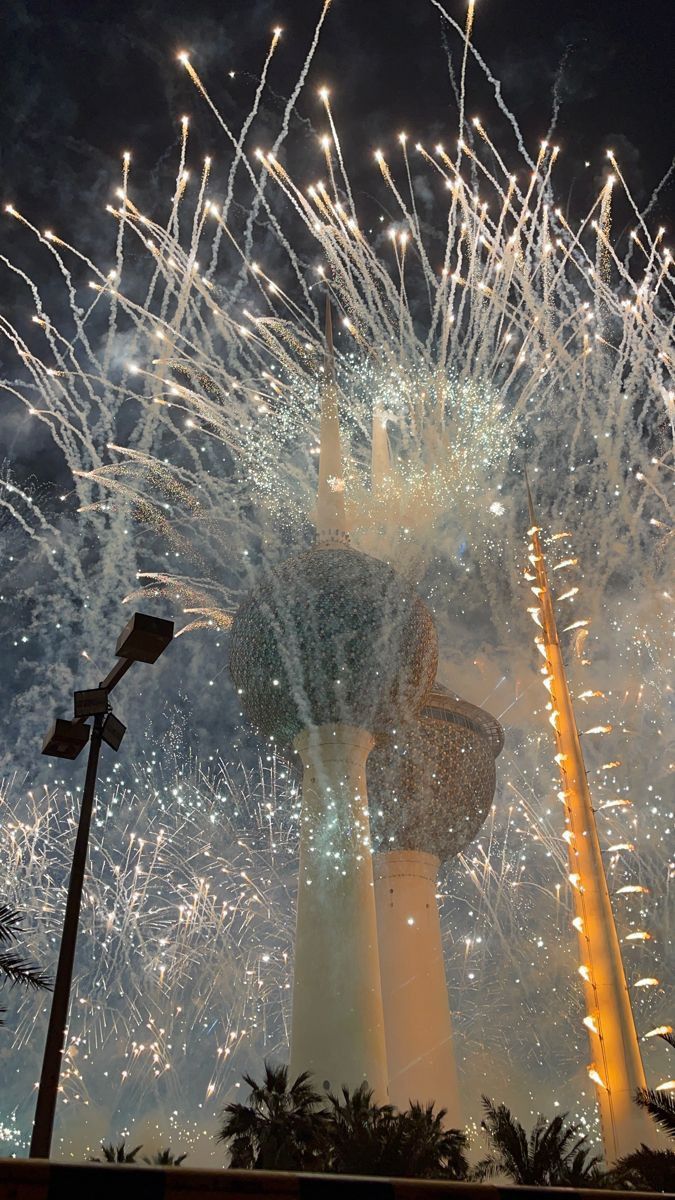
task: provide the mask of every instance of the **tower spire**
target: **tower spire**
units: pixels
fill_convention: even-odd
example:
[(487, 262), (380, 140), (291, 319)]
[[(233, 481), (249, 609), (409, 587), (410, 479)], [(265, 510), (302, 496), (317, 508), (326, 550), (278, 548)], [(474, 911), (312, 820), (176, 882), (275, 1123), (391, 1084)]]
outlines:
[(595, 1086), (606, 1160), (610, 1163), (638, 1148), (641, 1142), (653, 1144), (653, 1129), (644, 1112), (635, 1105), (635, 1090), (647, 1086), (600, 846), (581, 744), (560, 646), (554, 608), (530, 487), (525, 475), (530, 524), (529, 560), (536, 570), (536, 584), (532, 588), (539, 605), (529, 610), (542, 631), (535, 640), (546, 662), (544, 682), (551, 699), (550, 723), (554, 728), (558, 752), (556, 756), (562, 781), (561, 797), (565, 807), (565, 831), (579, 951), (579, 973), (583, 980), (590, 1059), (587, 1071)]
[(385, 482), (391, 471), (391, 452), (385, 417), (381, 407), (377, 405), (373, 409), (371, 440), (371, 486), (373, 495), (381, 496), (384, 488)]
[(323, 548), (346, 546), (349, 542), (349, 538), (345, 507), (337, 393), (330, 298), (326, 294), (324, 380), (321, 399), (319, 478), (316, 514), (316, 546)]

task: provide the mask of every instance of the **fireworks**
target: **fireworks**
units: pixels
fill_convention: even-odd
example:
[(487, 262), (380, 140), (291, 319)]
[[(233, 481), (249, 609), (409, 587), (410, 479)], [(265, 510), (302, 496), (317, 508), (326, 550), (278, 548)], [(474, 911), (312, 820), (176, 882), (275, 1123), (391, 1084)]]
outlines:
[[(60, 1145), (67, 1152), (93, 1146), (110, 1128), (155, 1119), (159, 1136), (175, 1135), (192, 1143), (211, 1136), (215, 1112), (244, 1069), (255, 1064), (261, 1045), (271, 1054), (283, 1054), (289, 1005), (288, 963), (292, 948), (297, 789), (276, 762), (234, 776), (222, 762), (207, 770), (184, 765), (167, 772), (150, 759), (136, 769), (133, 784), (105, 789), (96, 809), (76, 962), (73, 1007), (61, 1081)], [(65, 902), (65, 885), (77, 811), (77, 797), (59, 790), (23, 794), (16, 786), (6, 788), (0, 803), (0, 816), (10, 844), (2, 863), (2, 895), (19, 897), (34, 929), (36, 952), (46, 961), (53, 958)], [(15, 1080), (10, 1073), (3, 1088), (3, 1115), (29, 1132), (40, 1060), (41, 1031), (45, 1005), (24, 1000), (13, 1015), (14, 1044), (4, 1051), (5, 1068), (22, 1065)]]
[[(258, 1068), (262, 1055), (283, 1058), (287, 1052), (298, 842), (298, 782), (273, 758), (252, 768), (172, 763), (168, 755), (161, 765), (152, 758), (137, 765), (128, 783), (102, 784), (91, 841), (91, 869), (86, 884), (55, 1146), (63, 1155), (79, 1157), (95, 1149), (100, 1139), (128, 1131), (157, 1141), (169, 1137), (206, 1163), (213, 1156), (212, 1134), (224, 1100), (234, 1096), (243, 1070)], [(504, 1079), (516, 1070), (540, 1071), (552, 1044), (539, 1008), (543, 988), (555, 987), (572, 999), (573, 948), (566, 945), (560, 901), (551, 882), (560, 876), (555, 857), (547, 872), (547, 854), (562, 857), (558, 840), (541, 826), (533, 833), (518, 804), (502, 828), (494, 807), (482, 836), (442, 877), (439, 901), (462, 1070), (470, 1071), (478, 1089), (495, 1076), (494, 1054), (503, 1065)], [(77, 812), (77, 797), (60, 786), (37, 795), (13, 781), (1, 794), (0, 818), (10, 837), (0, 879), (4, 896), (20, 901), (30, 924), (32, 945), (41, 961), (53, 960), (65, 899), (65, 883)], [(7, 1150), (25, 1147), (31, 1124), (45, 1013), (44, 999), (12, 992), (2, 1061), (5, 1144)], [(557, 1020), (558, 1054), (573, 1071), (574, 1013)], [(533, 978), (532, 952), (545, 958), (546, 980)], [(489, 1048), (485, 1040), (486, 1010), (499, 1027)], [(525, 871), (519, 861), (526, 849), (535, 859), (534, 870)], [(523, 1030), (522, 1004), (533, 1023)]]
[[(31, 547), (29, 639), (44, 660), (78, 665), (68, 648), (74, 641), (95, 656), (119, 596), (169, 597), (185, 618), (182, 692), (221, 694), (230, 617), (255, 571), (302, 546), (312, 519), (323, 350), (320, 313), (327, 288), (337, 315), (336, 372), (345, 438), (344, 488), (354, 545), (405, 570), (433, 610), (440, 635), (442, 682), (496, 713), (507, 732), (497, 805), (483, 832), (441, 882), (450, 991), (467, 1086), (477, 1097), (498, 1056), (528, 1065), (520, 1084), (546, 1110), (553, 1076), (571, 1076), (555, 1093), (583, 1113), (591, 1091), (575, 1076), (580, 1039), (568, 914), (571, 904), (556, 773), (519, 590), (520, 548), (525, 519), (522, 465), (530, 466), (542, 521), (563, 542), (554, 580), (569, 621), (571, 685), (586, 719), (586, 755), (619, 926), (635, 983), (638, 1029), (667, 1020), (663, 988), (669, 957), (673, 744), (669, 725), (672, 599), (666, 583), (672, 551), (673, 391), (669, 317), (673, 265), (664, 237), (638, 210), (616, 156), (608, 153), (606, 181), (584, 215), (574, 222), (555, 197), (556, 146), (544, 142), (530, 155), (509, 112), (518, 150), (500, 149), (504, 102), (496, 92), (493, 119), (463, 121), (458, 136), (433, 145), (394, 134), (372, 162), (374, 200), (358, 205), (340, 140), (337, 103), (324, 88), (315, 102), (302, 93), (327, 3), (307, 62), (274, 134), (261, 116), (270, 62), (283, 46), (275, 30), (250, 113), (235, 133), (188, 55), (180, 63), (223, 134), (223, 157), (192, 164), (189, 121), (180, 121), (180, 156), (165, 221), (161, 196), (147, 213), (135, 193), (131, 158), (124, 155), (120, 188), (109, 205), (114, 250), (102, 266), (57, 231), (40, 232), (17, 203), (9, 209), (64, 284), (63, 301), (2, 259), (34, 309), (34, 323), (0, 325), (18, 364), (3, 389), (49, 428), (73, 482), (59, 503), (5, 479), (0, 497), (17, 566), (8, 570), (7, 603)], [(230, 776), (194, 778), (177, 767), (177, 782), (108, 784), (93, 849), (92, 904), (86, 908), (64, 1101), (100, 1107), (126, 1124), (156, 1109), (186, 1132), (204, 1129), (241, 1068), (284, 1049), (292, 932), (294, 795), (274, 782), (275, 846), (257, 798), (230, 814), (237, 790), (258, 798), (264, 774), (250, 788)], [(2, 860), (16, 898), (55, 938), (58, 905), (46, 882), (61, 883), (72, 824), (72, 801), (53, 783), (48, 804), (26, 805), (12, 851), (33, 865), (24, 876)], [(65, 668), (44, 686), (26, 682), (17, 715), (42, 713), (71, 686)], [(300, 101), (327, 121), (326, 133), (295, 146), (291, 116)], [(12, 1051), (27, 1053), (37, 1005), (26, 999)], [(618, 205), (636, 216), (627, 245), (612, 241), (612, 210)], [(26, 1127), (31, 1101), (20, 1088), (2, 1125)], [(221, 729), (203, 715), (209, 749), (232, 727), (233, 713), (220, 711)], [(99, 1000), (105, 978), (126, 992), (122, 1004)], [(461, 77), (461, 110), (464, 114), (468, 28)], [(139, 793), (141, 807), (129, 824), (129, 797)]]

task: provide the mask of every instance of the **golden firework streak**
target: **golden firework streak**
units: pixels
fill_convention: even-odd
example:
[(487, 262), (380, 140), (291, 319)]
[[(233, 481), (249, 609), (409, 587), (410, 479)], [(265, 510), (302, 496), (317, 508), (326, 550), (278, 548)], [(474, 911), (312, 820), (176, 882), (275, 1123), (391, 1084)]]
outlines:
[(586, 1070), (595, 1087), (606, 1159), (610, 1163), (654, 1139), (654, 1130), (646, 1114), (634, 1104), (636, 1089), (647, 1087), (616, 927), (610, 899), (580, 739), (565, 670), (543, 552), (528, 483), (530, 561), (537, 576), (537, 623), (542, 632), (535, 640), (546, 661), (545, 681), (552, 705), (550, 720), (555, 732), (565, 814), (569, 870), (580, 959), (579, 973), (583, 979), (586, 1013), (584, 1020), (590, 1044), (590, 1062)]

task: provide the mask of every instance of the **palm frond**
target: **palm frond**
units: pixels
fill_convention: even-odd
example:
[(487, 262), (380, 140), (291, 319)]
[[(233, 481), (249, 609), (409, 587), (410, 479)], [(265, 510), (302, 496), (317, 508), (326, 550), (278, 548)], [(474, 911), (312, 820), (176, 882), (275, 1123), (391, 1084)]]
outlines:
[(642, 1144), (638, 1150), (618, 1160), (610, 1176), (612, 1187), (628, 1185), (629, 1188), (660, 1192), (675, 1192), (675, 1150), (656, 1150)]
[(125, 1148), (125, 1144), (123, 1141), (117, 1148), (117, 1161), (129, 1163), (135, 1162), (136, 1156), (142, 1148), (142, 1145), (139, 1145), (132, 1150), (128, 1151)]
[(640, 1107), (646, 1109), (659, 1126), (667, 1132), (671, 1137), (675, 1138), (675, 1096), (664, 1092), (660, 1092), (650, 1089), (638, 1089), (636, 1096), (636, 1101)]
[(559, 1178), (556, 1182), (558, 1186), (581, 1187), (594, 1187), (607, 1186), (607, 1175), (604, 1169), (601, 1156), (592, 1154), (590, 1150), (579, 1148), (573, 1156), (567, 1159), (561, 1170)]
[(528, 1144), (527, 1133), (505, 1104), (496, 1105), (486, 1095), (482, 1099), (485, 1116), (481, 1123), (499, 1156), (501, 1170), (516, 1182), (523, 1184), (531, 1182), (530, 1175), (531, 1148), (539, 1137), (541, 1132), (539, 1122), (534, 1129)]
[(53, 985), (50, 977), (15, 951), (0, 951), (0, 976), (4, 975), (12, 984), (19, 983), (38, 990), (51, 990)]
[(478, 1182), (482, 1182), (495, 1176), (501, 1168), (501, 1163), (495, 1156), (490, 1155), (477, 1162), (471, 1171), (471, 1178)]
[(0, 903), (0, 943), (8, 943), (16, 940), (21, 927), (21, 914), (11, 906), (5, 903)]
[(597, 1159), (590, 1156), (585, 1147), (585, 1137), (576, 1124), (568, 1124), (568, 1113), (559, 1114), (549, 1122), (543, 1115), (539, 1115), (529, 1135), (504, 1104), (496, 1105), (484, 1095), (483, 1104), (485, 1115), (481, 1123), (488, 1135), (493, 1152), (475, 1167), (473, 1178), (488, 1178), (498, 1172), (506, 1175), (519, 1185), (552, 1186), (564, 1186), (572, 1176), (577, 1183), (592, 1183), (601, 1177)]
[(125, 1141), (116, 1145), (112, 1142), (108, 1144), (102, 1142), (101, 1147), (103, 1155), (103, 1159), (95, 1157), (89, 1161), (100, 1163), (101, 1161), (109, 1163), (135, 1163), (138, 1152), (142, 1149), (142, 1145), (137, 1146), (133, 1150), (127, 1151)]
[(143, 1161), (149, 1165), (166, 1166), (172, 1166), (176, 1167), (180, 1166), (187, 1156), (187, 1152), (175, 1156), (169, 1146), (165, 1150), (156, 1151), (151, 1157), (144, 1156)]

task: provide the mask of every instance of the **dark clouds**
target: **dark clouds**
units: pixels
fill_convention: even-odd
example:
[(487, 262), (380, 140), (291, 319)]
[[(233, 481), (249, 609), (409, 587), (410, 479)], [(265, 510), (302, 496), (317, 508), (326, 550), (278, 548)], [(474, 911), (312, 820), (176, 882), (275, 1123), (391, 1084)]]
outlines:
[[(267, 47), (272, 24), (280, 22), (285, 32), (270, 77), (271, 88), (286, 96), (297, 75), (321, 7), (320, 0), (220, 4), (210, 0), (149, 0), (145, 3), (61, 0), (22, 0), (4, 14), (2, 169), (5, 184), (49, 208), (58, 208), (78, 195), (95, 200), (106, 184), (98, 178), (130, 143), (148, 166), (168, 147), (181, 111), (194, 108), (194, 96), (174, 57), (179, 49), (189, 49), (226, 111), (244, 113)], [(653, 187), (671, 159), (666, 134), (672, 103), (668, 82), (669, 4), (656, 0), (644, 6), (605, 0), (597, 4), (532, 5), (530, 0), (480, 0), (476, 11), (475, 42), (503, 84), (505, 96), (523, 123), (526, 136), (535, 138), (545, 132), (555, 77), (563, 54), (560, 131), (572, 150), (588, 155), (613, 131), (641, 148)], [(339, 118), (348, 126), (356, 115), (361, 144), (396, 133), (403, 121), (420, 135), (431, 123), (444, 119), (452, 106), (441, 42), (441, 17), (429, 2), (334, 0), (308, 82), (311, 93), (323, 81), (332, 86)], [(471, 103), (479, 102), (480, 82), (469, 69)], [(462, 22), (466, 5), (449, 0), (448, 13)], [(462, 42), (450, 31), (449, 49), (458, 62)]]

